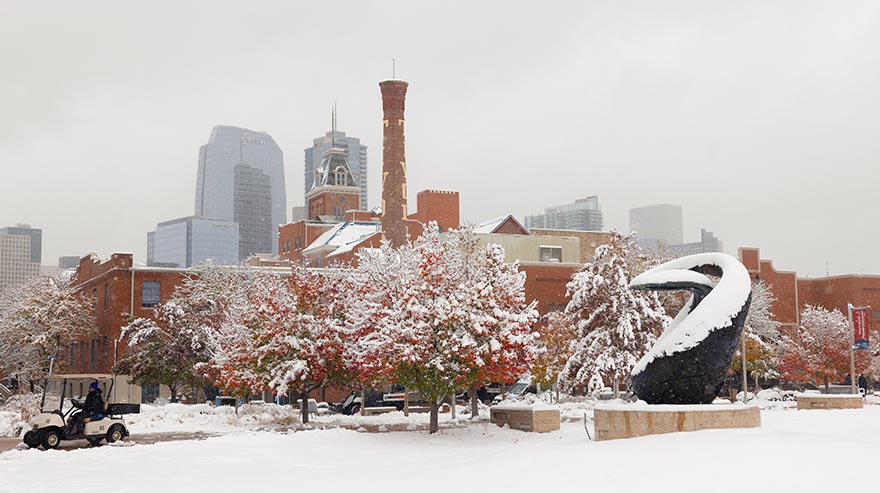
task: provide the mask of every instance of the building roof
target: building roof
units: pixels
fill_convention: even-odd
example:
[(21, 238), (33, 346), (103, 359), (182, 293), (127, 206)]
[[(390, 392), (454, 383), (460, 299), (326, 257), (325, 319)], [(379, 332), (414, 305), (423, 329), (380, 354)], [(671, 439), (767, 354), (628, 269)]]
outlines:
[(325, 232), (309, 245), (303, 252), (304, 255), (308, 255), (322, 249), (330, 248), (334, 250), (332, 255), (338, 255), (345, 252), (350, 251), (359, 243), (369, 237), (381, 231), (381, 224), (376, 222), (342, 222)]
[(529, 229), (524, 226), (512, 215), (506, 215), (485, 221), (474, 228), (474, 232), (477, 233), (488, 234), (497, 232), (505, 222), (512, 221), (524, 231), (528, 233)]

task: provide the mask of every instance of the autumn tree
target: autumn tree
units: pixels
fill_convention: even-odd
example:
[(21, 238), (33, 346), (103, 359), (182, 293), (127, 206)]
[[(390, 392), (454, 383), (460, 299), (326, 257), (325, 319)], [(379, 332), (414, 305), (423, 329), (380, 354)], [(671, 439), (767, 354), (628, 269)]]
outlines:
[(651, 346), (670, 321), (655, 293), (630, 290), (629, 281), (639, 272), (633, 272), (632, 265), (639, 262), (639, 250), (632, 237), (612, 231), (609, 243), (598, 246), (593, 260), (575, 273), (567, 286), (567, 295), (571, 298), (564, 312), (575, 326), (576, 339), (572, 343), (572, 355), (560, 374), (560, 384), (570, 390), (593, 381), (613, 382), (616, 391), (618, 382), (629, 379), (631, 370)]
[(177, 402), (180, 389), (185, 385), (194, 387), (204, 384), (204, 379), (196, 370), (197, 366), (205, 361), (207, 357), (204, 345), (198, 333), (185, 324), (175, 323), (177, 319), (168, 316), (168, 312), (173, 312), (177, 305), (173, 302), (157, 308), (160, 318), (165, 322), (162, 326), (150, 318), (136, 318), (121, 329), (121, 338), (128, 344), (128, 349), (114, 367), (114, 372), (131, 375), (132, 381), (140, 385), (159, 384), (168, 386), (171, 392), (171, 402)]
[[(94, 298), (80, 292), (72, 285), (69, 276), (35, 278), (5, 291), (0, 306), (0, 373), (29, 376), (35, 378), (46, 374), (49, 366), (49, 357), (66, 354), (70, 344), (98, 333), (94, 307)], [(63, 361), (60, 369), (64, 370)]]
[[(768, 285), (762, 280), (752, 281), (751, 301), (741, 337), (745, 337), (746, 347), (746, 371), (756, 380), (760, 378), (776, 378), (779, 374), (777, 370), (777, 348), (780, 338), (779, 328), (780, 323), (775, 320), (772, 310), (772, 306), (776, 299)], [(741, 372), (742, 366), (742, 349), (740, 344), (733, 359), (731, 369), (737, 372)]]
[[(830, 311), (820, 306), (809, 305), (801, 311), (799, 327), (783, 329), (778, 352), (779, 370), (787, 380), (820, 384), (824, 385), (827, 393), (829, 383), (840, 380), (850, 372), (850, 325), (846, 316), (836, 309)], [(871, 363), (870, 351), (856, 351), (856, 375), (868, 369)]]
[(558, 377), (568, 361), (573, 356), (572, 344), (576, 336), (576, 327), (562, 311), (551, 311), (542, 317), (541, 323), (537, 324), (535, 328), (538, 334), (538, 345), (541, 350), (532, 364), (531, 373), (535, 381), (544, 387), (550, 388), (557, 383)]
[(362, 255), (359, 268), (372, 283), (353, 312), (362, 313), (371, 328), (358, 343), (360, 357), (370, 371), (391, 375), (396, 383), (419, 390), (431, 407), (430, 432), (437, 432), (439, 404), (462, 386), (475, 387), (475, 382), (498, 378), (508, 378), (526, 370), (534, 355), (534, 334), (530, 327), (537, 317), (533, 304), (526, 303), (523, 289), (524, 277), (515, 266), (504, 263), (504, 250), (495, 244), (480, 248), (472, 231), (454, 231), (442, 238), (435, 224), (429, 224), (414, 245), (405, 245), (396, 250), (385, 244), (379, 251)]

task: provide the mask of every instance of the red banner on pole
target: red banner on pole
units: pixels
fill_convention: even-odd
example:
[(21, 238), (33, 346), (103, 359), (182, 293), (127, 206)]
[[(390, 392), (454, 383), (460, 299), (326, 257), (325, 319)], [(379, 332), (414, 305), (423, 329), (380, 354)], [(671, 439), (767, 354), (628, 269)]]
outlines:
[(853, 310), (853, 321), (854, 331), (855, 349), (869, 349), (868, 321), (869, 309), (863, 309)]

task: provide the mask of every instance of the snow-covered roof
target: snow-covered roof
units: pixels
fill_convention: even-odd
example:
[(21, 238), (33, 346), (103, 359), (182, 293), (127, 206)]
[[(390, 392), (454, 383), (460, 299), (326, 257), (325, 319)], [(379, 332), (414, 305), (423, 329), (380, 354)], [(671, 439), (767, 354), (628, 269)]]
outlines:
[(506, 220), (511, 219), (525, 231), (529, 230), (524, 226), (512, 215), (504, 215), (483, 222), (475, 227), (474, 232), (486, 234), (494, 233)]
[(341, 222), (325, 232), (309, 245), (302, 253), (308, 255), (323, 248), (331, 248), (335, 251), (330, 255), (337, 255), (351, 250), (358, 243), (381, 230), (381, 224), (373, 222)]

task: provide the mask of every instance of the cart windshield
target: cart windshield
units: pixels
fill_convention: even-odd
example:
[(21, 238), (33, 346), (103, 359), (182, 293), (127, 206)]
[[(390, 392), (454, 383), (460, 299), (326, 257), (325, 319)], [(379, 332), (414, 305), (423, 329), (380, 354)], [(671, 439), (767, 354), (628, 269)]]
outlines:
[(61, 410), (61, 401), (64, 389), (65, 380), (59, 379), (48, 379), (46, 383), (41, 411), (44, 412), (51, 412)]

